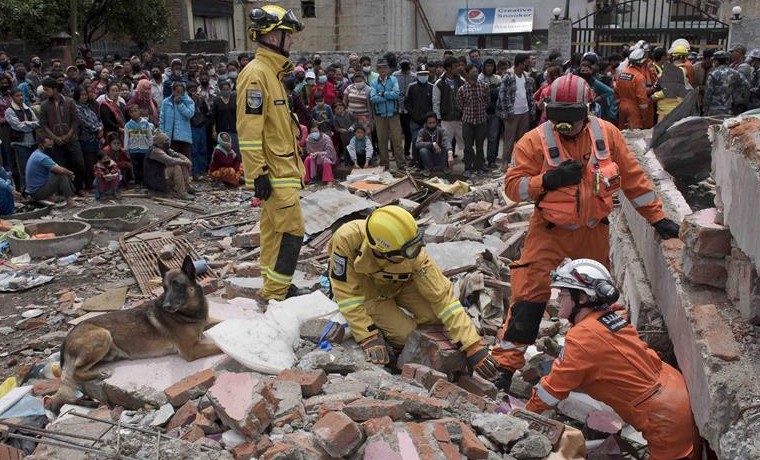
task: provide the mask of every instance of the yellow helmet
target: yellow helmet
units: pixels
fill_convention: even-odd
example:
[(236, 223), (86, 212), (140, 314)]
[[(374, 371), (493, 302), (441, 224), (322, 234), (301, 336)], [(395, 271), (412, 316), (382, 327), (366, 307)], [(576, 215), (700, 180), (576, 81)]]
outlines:
[(303, 30), (303, 25), (291, 10), (286, 10), (280, 6), (276, 5), (265, 5), (260, 8), (253, 8), (249, 15), (251, 22), (249, 29), (251, 40), (255, 41), (258, 37), (276, 30), (281, 30), (293, 32), (299, 32)]
[(366, 232), (369, 245), (372, 249), (380, 253), (385, 257), (401, 256), (408, 259), (416, 258), (422, 247), (422, 235), (418, 228), (414, 218), (409, 212), (398, 206), (391, 205), (379, 208), (370, 214), (366, 221)]
[(690, 50), (688, 46), (681, 44), (671, 46), (670, 53), (673, 56), (688, 56)]
[(674, 40), (669, 50), (667, 51), (671, 54), (674, 54), (674, 50), (679, 49), (680, 51), (681, 47), (686, 47), (686, 55), (691, 49), (690, 43), (688, 40), (681, 38), (678, 39)]

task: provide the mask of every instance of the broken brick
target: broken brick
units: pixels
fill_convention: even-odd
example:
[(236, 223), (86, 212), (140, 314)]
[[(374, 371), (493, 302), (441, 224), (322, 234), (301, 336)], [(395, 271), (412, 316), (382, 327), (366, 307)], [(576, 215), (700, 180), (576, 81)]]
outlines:
[(377, 435), (392, 435), (394, 432), (394, 422), (389, 416), (382, 416), (384, 417), (375, 418), (368, 420), (362, 424), (365, 433), (368, 438)]
[(224, 373), (217, 378), (215, 383), (209, 390), (207, 394), (219, 417), (225, 425), (235, 430), (242, 435), (250, 439), (254, 438), (265, 431), (272, 421), (273, 417), (272, 401), (276, 402), (272, 394), (271, 385), (266, 384), (248, 373)]
[(274, 444), (259, 457), (259, 460), (283, 460), (289, 458), (297, 458), (298, 452), (297, 448), (293, 446), (279, 442)]
[(466, 390), (478, 396), (483, 396), (491, 398), (496, 398), (498, 390), (494, 384), (476, 375), (471, 376), (465, 375), (458, 378), (457, 385)]
[(446, 380), (447, 378), (446, 374), (442, 373), (422, 364), (412, 363), (407, 363), (402, 366), (402, 376), (415, 381), (423, 385), (426, 389), (430, 389), (438, 380)]
[(299, 383), (304, 397), (308, 397), (315, 396), (321, 393), (323, 385), (327, 382), (327, 377), (325, 371), (320, 369), (315, 370), (285, 369), (277, 375), (277, 380), (292, 381)]
[(717, 208), (708, 208), (697, 211), (692, 214), (685, 217), (680, 228), (680, 238), (690, 250), (698, 255), (703, 256), (716, 257), (720, 258), (729, 254), (731, 250), (731, 234), (728, 228), (722, 225), (716, 223), (717, 212)]
[(460, 406), (464, 404), (468, 404), (473, 406), (481, 411), (494, 412), (498, 406), (485, 398), (473, 394), (445, 380), (439, 380), (430, 390), (430, 397), (446, 400), (453, 406)]
[(213, 384), (215, 380), (215, 374), (213, 370), (208, 369), (187, 377), (172, 385), (164, 390), (165, 395), (171, 404), (176, 407), (181, 406), (191, 399), (195, 399), (203, 395)]
[(323, 404), (334, 401), (339, 401), (347, 404), (360, 399), (363, 397), (361, 393), (335, 393), (333, 394), (314, 396), (304, 400), (304, 406), (307, 412), (311, 412), (318, 408)]
[(460, 447), (461, 453), (469, 459), (475, 459), (475, 460), (488, 458), (488, 450), (478, 438), (475, 432), (470, 426), (460, 422), (459, 425), (461, 428), (462, 437), (460, 441)]
[(243, 262), (244, 263), (237, 264), (234, 268), (235, 275), (242, 277), (246, 277), (253, 278), (261, 276), (261, 269), (259, 265), (255, 263)]
[(317, 444), (325, 450), (330, 455), (334, 457), (343, 457), (348, 455), (352, 452), (360, 445), (363, 440), (363, 434), (359, 425), (345, 414), (341, 412), (329, 412), (313, 426), (312, 431), (314, 434)]
[(725, 289), (728, 275), (726, 266), (726, 262), (724, 258), (716, 258), (698, 255), (688, 248), (684, 248), (682, 252), (681, 264), (683, 273), (692, 283), (705, 285), (715, 287), (721, 289)]
[(414, 363), (405, 363), (401, 369), (402, 373), (402, 377), (412, 380), (415, 380), (415, 376), (418, 370), (424, 370), (429, 368), (420, 364)]
[(209, 406), (207, 407), (201, 411), (201, 414), (210, 421), (214, 422), (219, 419), (218, 418), (216, 411), (213, 406)]
[(183, 433), (179, 438), (183, 440), (192, 443), (196, 441), (205, 437), (205, 433), (200, 427), (193, 425), (190, 429)]
[(419, 417), (435, 419), (442, 417), (445, 410), (450, 407), (450, 403), (445, 400), (420, 396), (394, 391), (388, 391), (384, 392), (385, 399), (403, 401), (405, 411)]
[(398, 360), (398, 365), (403, 367), (406, 363), (419, 363), (441, 372), (449, 374), (458, 373), (466, 373), (467, 368), (465, 355), (452, 343), (444, 327), (436, 326), (417, 329), (411, 333), (407, 339), (405, 346)]
[(185, 426), (191, 423), (195, 418), (198, 412), (195, 404), (191, 401), (187, 401), (184, 405), (177, 410), (165, 428), (167, 432), (179, 427)]
[(707, 304), (703, 305), (694, 305), (693, 312), (697, 329), (701, 334), (701, 338), (705, 343), (710, 354), (715, 357), (725, 361), (736, 361), (740, 359), (741, 350), (734, 336), (730, 326), (721, 316), (717, 308), (714, 304)]
[(355, 421), (361, 422), (380, 417), (387, 416), (394, 420), (400, 419), (406, 412), (403, 401), (389, 400), (385, 401), (372, 399), (361, 399), (348, 404), (342, 411)]
[(197, 413), (193, 425), (200, 428), (204, 433), (206, 435), (219, 433), (224, 430), (222, 430), (221, 426), (214, 421), (207, 418), (201, 413)]
[(232, 455), (235, 460), (249, 460), (254, 459), (257, 455), (257, 445), (252, 443), (244, 443), (234, 447), (231, 451)]
[(328, 401), (319, 407), (318, 415), (321, 419), (327, 412), (337, 411), (342, 412), (343, 408), (345, 407), (345, 403), (341, 401)]

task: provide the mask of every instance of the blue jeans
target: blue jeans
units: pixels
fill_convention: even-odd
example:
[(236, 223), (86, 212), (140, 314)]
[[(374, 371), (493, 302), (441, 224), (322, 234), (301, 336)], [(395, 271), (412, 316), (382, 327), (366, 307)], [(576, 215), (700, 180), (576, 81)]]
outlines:
[(192, 128), (192, 148), (191, 152), (192, 170), (192, 175), (199, 175), (204, 174), (207, 170), (208, 165), (207, 148), (207, 135), (205, 126)]
[(495, 163), (498, 156), (498, 152), (501, 135), (501, 131), (503, 126), (502, 122), (498, 114), (489, 114), (487, 121), (487, 160), (489, 164)]

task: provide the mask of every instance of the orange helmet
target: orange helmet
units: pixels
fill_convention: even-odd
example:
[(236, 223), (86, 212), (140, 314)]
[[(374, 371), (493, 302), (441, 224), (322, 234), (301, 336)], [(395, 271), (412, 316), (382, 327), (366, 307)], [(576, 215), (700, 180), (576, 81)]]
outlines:
[(589, 105), (593, 100), (593, 94), (590, 87), (585, 80), (576, 75), (564, 75), (554, 80), (551, 85), (550, 100), (546, 107), (547, 118), (554, 123), (571, 123), (582, 120), (587, 117), (588, 113)]

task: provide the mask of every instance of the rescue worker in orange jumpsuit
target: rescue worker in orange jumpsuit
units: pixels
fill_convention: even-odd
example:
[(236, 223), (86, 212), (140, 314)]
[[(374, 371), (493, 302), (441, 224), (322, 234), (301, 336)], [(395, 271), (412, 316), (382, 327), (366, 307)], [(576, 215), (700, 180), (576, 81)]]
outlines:
[(624, 308), (616, 302), (619, 296), (608, 271), (602, 264), (590, 259), (566, 260), (551, 275), (551, 288), (559, 288), (560, 316), (570, 321), (572, 325), (565, 338), (565, 346), (553, 364), (551, 372), (533, 388), (532, 396), (527, 405), (528, 410), (540, 413), (556, 405), (572, 391), (582, 392), (612, 407), (621, 418), (643, 434), (648, 443), (651, 460), (694, 460), (700, 458), (701, 444), (691, 409), (689, 397), (684, 377), (675, 369), (660, 359), (639, 336), (635, 328), (630, 324)]
[(666, 217), (661, 203), (635, 157), (630, 153), (620, 131), (610, 123), (589, 115), (588, 105), (594, 98), (584, 79), (574, 75), (564, 75), (553, 82), (549, 101), (546, 106), (548, 121), (524, 135), (516, 145), (512, 166), (508, 169), (505, 181), (505, 193), (512, 201), (535, 201), (535, 206), (520, 259), (511, 265), (512, 304), (506, 320), (499, 332), (499, 344), (491, 351), (503, 372), (495, 383), (501, 390), (508, 391), (514, 371), (523, 367), (525, 349), (535, 341), (550, 292), (548, 274), (565, 258), (591, 258), (608, 266), (609, 250), (609, 222), (607, 217), (613, 208), (613, 195), (621, 189), (630, 202), (664, 239), (679, 237), (679, 225)]
[(615, 84), (615, 97), (619, 100), (618, 117), (618, 128), (623, 129), (641, 129), (650, 128), (648, 116), (651, 103), (648, 92), (645, 71), (642, 67), (644, 60), (644, 51), (640, 49), (634, 49), (629, 56), (629, 65), (620, 74)]

